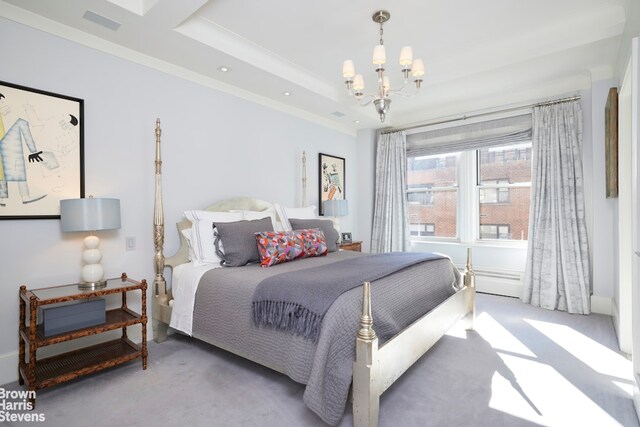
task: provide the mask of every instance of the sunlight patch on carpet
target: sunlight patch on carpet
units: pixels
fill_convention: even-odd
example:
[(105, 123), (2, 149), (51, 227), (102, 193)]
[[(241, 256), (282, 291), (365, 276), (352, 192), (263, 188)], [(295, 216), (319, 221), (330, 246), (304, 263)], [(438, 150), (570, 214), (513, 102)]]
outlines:
[(502, 350), (531, 357), (537, 357), (534, 353), (489, 314), (483, 312), (476, 316), (474, 325), (477, 332), (496, 350)]
[(623, 380), (632, 381), (632, 367), (631, 362), (621, 355), (597, 342), (577, 331), (565, 325), (561, 325), (553, 323), (527, 319), (523, 319), (528, 323), (568, 352), (577, 359), (584, 363), (599, 373)]
[(551, 366), (539, 362), (504, 354), (498, 354), (505, 365), (498, 368), (493, 378), (492, 385), (492, 395), (488, 406), (492, 408), (529, 421), (548, 426), (622, 426), (619, 422), (601, 408)]

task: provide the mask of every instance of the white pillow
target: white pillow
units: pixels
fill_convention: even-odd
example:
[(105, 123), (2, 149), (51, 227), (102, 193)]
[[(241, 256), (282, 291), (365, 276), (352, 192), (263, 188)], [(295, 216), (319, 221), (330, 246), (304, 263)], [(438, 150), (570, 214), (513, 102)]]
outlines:
[(188, 256), (190, 261), (194, 263), (195, 263), (196, 259), (194, 252), (193, 247), (191, 240), (191, 234), (192, 230), (193, 229), (189, 228), (188, 229), (184, 229), (180, 232), (184, 237), (187, 243), (188, 247)]
[(239, 212), (215, 212), (196, 210), (190, 210), (184, 212), (186, 218), (192, 222), (191, 237), (191, 244), (195, 261), (192, 260), (196, 265), (208, 263), (219, 263), (220, 259), (215, 252), (213, 223), (218, 222), (231, 222), (243, 220), (243, 214)]
[(273, 206), (262, 211), (236, 210), (232, 210), (229, 212), (238, 212), (242, 213), (244, 220), (256, 220), (268, 217), (271, 219), (272, 224), (274, 231), (282, 231), (281, 228), (282, 228), (278, 223), (276, 216), (276, 212)]
[(274, 204), (274, 207), (277, 213), (281, 223), (284, 231), (291, 231), (292, 228), (289, 222), (289, 218), (300, 219), (316, 219), (317, 217), (315, 212), (317, 207), (312, 205), (312, 206), (301, 208), (292, 208), (284, 207), (278, 204)]

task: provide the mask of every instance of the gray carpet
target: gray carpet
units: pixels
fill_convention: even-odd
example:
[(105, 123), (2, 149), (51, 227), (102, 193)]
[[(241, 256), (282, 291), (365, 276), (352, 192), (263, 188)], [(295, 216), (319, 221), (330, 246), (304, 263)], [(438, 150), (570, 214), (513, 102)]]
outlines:
[[(478, 295), (476, 330), (468, 333), (458, 325), (420, 360), (381, 397), (380, 426), (639, 426), (631, 399), (631, 363), (618, 352), (611, 317), (599, 315), (581, 316), (529, 307), (514, 299), (485, 295)], [(144, 372), (136, 362), (39, 392), (35, 413), (45, 414), (47, 426), (289, 426), (324, 426), (321, 420), (306, 408), (302, 401), (304, 387), (282, 375), (206, 344), (174, 334), (166, 343), (149, 345), (149, 368)], [(339, 426), (352, 426), (351, 409), (347, 409)], [(10, 383), (5, 389), (18, 389), (17, 383)]]

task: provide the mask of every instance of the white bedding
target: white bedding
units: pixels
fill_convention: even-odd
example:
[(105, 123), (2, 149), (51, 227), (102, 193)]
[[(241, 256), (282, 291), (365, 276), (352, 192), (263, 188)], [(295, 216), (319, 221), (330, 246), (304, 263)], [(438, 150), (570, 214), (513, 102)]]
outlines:
[(181, 264), (173, 268), (172, 279), (173, 306), (170, 324), (171, 327), (192, 336), (192, 331), (195, 297), (199, 282), (203, 275), (208, 271), (214, 268), (219, 268), (220, 265), (213, 264), (195, 265), (189, 261), (189, 263)]

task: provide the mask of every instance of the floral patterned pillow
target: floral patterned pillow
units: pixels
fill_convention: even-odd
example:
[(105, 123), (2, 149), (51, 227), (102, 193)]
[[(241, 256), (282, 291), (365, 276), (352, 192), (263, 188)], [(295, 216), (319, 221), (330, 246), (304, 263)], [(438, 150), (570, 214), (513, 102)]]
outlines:
[(318, 229), (304, 229), (302, 230), (285, 231), (279, 232), (271, 231), (255, 233), (257, 243), (257, 247), (260, 257), (261, 267), (267, 267), (299, 258), (303, 258), (317, 256), (322, 256), (328, 254), (326, 240), (322, 231)]

